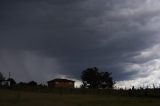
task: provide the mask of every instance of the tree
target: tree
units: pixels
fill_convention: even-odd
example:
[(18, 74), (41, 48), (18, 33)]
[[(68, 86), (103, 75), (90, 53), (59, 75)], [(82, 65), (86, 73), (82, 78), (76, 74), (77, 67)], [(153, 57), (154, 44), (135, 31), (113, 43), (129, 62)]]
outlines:
[(98, 70), (95, 66), (94, 68), (89, 68), (83, 71), (81, 77), (83, 83), (83, 87), (86, 88), (86, 87), (93, 88), (98, 88), (99, 78), (99, 77), (98, 73), (99, 75)]
[(103, 88), (113, 88), (114, 82), (113, 84), (113, 80), (111, 76), (111, 73), (105, 72), (100, 72), (100, 87)]
[(81, 87), (86, 88), (113, 88), (114, 83), (113, 82), (111, 75), (111, 73), (105, 72), (100, 72), (99, 73), (98, 68), (94, 67), (95, 68), (88, 68), (82, 72), (81, 77), (83, 84)]
[(37, 86), (37, 82), (33, 81), (31, 81), (26, 84), (29, 86)]
[(0, 73), (0, 78), (1, 82), (3, 80), (5, 80), (5, 78), (1, 72)]
[(2, 85), (4, 84), (2, 84), (5, 79), (5, 78), (1, 72), (0, 73), (0, 88)]

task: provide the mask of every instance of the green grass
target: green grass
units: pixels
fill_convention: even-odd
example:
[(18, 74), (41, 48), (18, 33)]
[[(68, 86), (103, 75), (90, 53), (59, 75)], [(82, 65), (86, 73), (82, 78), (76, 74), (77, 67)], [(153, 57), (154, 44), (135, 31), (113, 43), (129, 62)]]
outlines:
[(160, 106), (160, 98), (154, 98), (136, 97), (118, 96), (101, 95), (83, 94), (69, 94), (61, 93), (63, 94), (53, 93), (47, 93), (26, 91), (22, 91), (4, 90), (0, 90), (0, 106)]

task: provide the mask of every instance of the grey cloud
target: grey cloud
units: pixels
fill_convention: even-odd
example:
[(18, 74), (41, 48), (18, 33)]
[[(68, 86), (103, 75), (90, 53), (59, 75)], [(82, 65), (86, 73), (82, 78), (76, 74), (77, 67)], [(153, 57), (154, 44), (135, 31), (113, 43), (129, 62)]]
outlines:
[(29, 74), (24, 79), (19, 76), (24, 76), (24, 74), (14, 75), (19, 79), (27, 80), (25, 79), (47, 80), (59, 74), (69, 75), (73, 78), (78, 79), (82, 70), (89, 67), (94, 67), (96, 66), (103, 70), (108, 70), (112, 72), (115, 80), (125, 80), (132, 79), (132, 76), (140, 73), (134, 69), (132, 72), (127, 72), (126, 65), (128, 63), (140, 63), (133, 57), (137, 56), (141, 52), (156, 45), (159, 39), (157, 35), (158, 30), (152, 30), (151, 26), (147, 24), (152, 23), (152, 19), (158, 15), (160, 9), (151, 9), (145, 5), (149, 5), (146, 0), (132, 1), (134, 0), (119, 0), (121, 1), (113, 0), (80, 0), (53, 0), (55, 1), (47, 0), (19, 0), (13, 1), (7, 0), (9, 1), (0, 1), (1, 10), (0, 11), (0, 53), (9, 51), (9, 53), (1, 55), (1, 70), (8, 70), (3, 73), (13, 70), (13, 73), (18, 73), (19, 70)]

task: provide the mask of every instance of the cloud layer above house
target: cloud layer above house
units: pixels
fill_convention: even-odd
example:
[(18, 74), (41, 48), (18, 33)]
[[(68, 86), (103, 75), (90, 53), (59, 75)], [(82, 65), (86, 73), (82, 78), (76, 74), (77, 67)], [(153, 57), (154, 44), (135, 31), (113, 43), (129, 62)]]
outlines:
[(114, 80), (121, 81), (119, 86), (125, 86), (126, 81), (131, 81), (138, 86), (146, 83), (159, 83), (160, 74), (158, 74), (160, 67), (159, 61), (160, 56), (158, 52), (160, 50), (160, 46), (159, 42), (160, 38), (159, 32), (160, 26), (160, 0), (137, 0), (139, 1), (131, 0), (77, 0), (13, 0), (1, 0), (0, 5), (0, 71), (7, 75), (8, 72), (11, 72), (13, 77), (19, 81), (35, 80), (41, 82), (58, 77), (64, 77), (76, 79), (80, 79), (80, 72), (89, 67), (98, 67), (103, 71), (107, 71), (112, 72)]

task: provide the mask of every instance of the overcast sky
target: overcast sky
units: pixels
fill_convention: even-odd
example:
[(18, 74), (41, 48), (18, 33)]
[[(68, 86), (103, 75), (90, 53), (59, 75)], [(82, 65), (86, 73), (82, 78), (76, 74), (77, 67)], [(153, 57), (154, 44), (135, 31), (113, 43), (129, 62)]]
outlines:
[(128, 86), (146, 86), (153, 83), (160, 84), (160, 34), (160, 0), (0, 0), (0, 71), (7, 77), (10, 71), (12, 76), (17, 81), (28, 81), (33, 80), (44, 83), (49, 80), (56, 78), (69, 78), (77, 80), (80, 80), (80, 75), (83, 70), (90, 67), (97, 67), (102, 71), (112, 72), (113, 79), (118, 82), (117, 85), (121, 87)]

